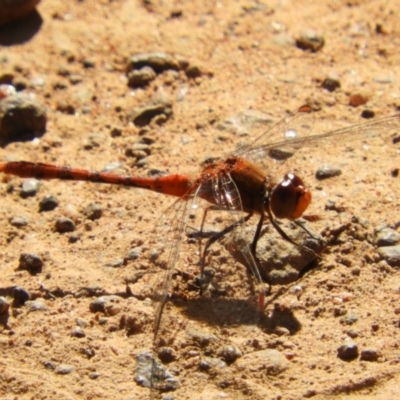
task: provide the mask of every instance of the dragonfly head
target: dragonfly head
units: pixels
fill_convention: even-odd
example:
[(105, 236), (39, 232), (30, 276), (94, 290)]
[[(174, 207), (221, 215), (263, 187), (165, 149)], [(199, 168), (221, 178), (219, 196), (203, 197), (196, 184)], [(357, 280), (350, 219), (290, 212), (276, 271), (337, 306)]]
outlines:
[(278, 183), (272, 191), (269, 201), (269, 205), (272, 212), (276, 218), (294, 220), (301, 217), (311, 202), (311, 192), (305, 188), (304, 184), (301, 178), (292, 173), (290, 173), (285, 175), (283, 179)]

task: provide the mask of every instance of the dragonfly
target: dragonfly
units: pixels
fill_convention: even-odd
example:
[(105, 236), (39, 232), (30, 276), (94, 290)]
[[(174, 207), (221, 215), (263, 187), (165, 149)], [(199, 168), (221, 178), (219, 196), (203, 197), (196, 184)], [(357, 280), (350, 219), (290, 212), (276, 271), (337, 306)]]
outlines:
[[(41, 163), (22, 161), (15, 161), (0, 163), (0, 172), (25, 178), (69, 180), (121, 185), (157, 192), (177, 198), (166, 217), (163, 253), (161, 264), (163, 271), (155, 290), (157, 304), (153, 329), (153, 341), (157, 342), (165, 308), (170, 295), (170, 288), (174, 273), (178, 264), (181, 244), (187, 234), (191, 212), (196, 208), (200, 199), (206, 203), (198, 232), (200, 247), (200, 277), (204, 274), (208, 251), (215, 242), (227, 235), (232, 235), (236, 243), (241, 228), (253, 217), (258, 218), (251, 243), (241, 243), (237, 249), (242, 255), (247, 267), (253, 274), (258, 292), (258, 308), (262, 313), (266, 290), (257, 255), (257, 246), (264, 226), (268, 223), (273, 226), (283, 239), (295, 245), (299, 245), (283, 230), (279, 222), (284, 219), (296, 222), (304, 215), (312, 200), (311, 191), (295, 170), (289, 170), (280, 177), (276, 176), (276, 172), (286, 166), (287, 160), (297, 152), (322, 146), (328, 148), (333, 143), (347, 143), (376, 138), (394, 141), (394, 134), (400, 130), (400, 114), (394, 115), (323, 133), (313, 133), (315, 114), (309, 105), (304, 105), (265, 131), (249, 144), (239, 148), (222, 158), (209, 160), (205, 163), (197, 176), (179, 173), (148, 177), (126, 175)], [(229, 215), (227, 226), (218, 232), (213, 233), (201, 248), (205, 224), (208, 217), (216, 209)], [(199, 282), (200, 292), (204, 286)]]

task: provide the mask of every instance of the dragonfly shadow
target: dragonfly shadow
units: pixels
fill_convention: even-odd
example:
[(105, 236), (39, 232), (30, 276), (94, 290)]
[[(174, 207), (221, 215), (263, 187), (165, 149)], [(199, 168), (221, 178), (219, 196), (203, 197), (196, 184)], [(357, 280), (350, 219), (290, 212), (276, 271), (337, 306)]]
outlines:
[(270, 334), (276, 332), (277, 327), (282, 327), (287, 329), (291, 335), (297, 333), (301, 328), (301, 324), (292, 311), (288, 309), (282, 309), (277, 305), (269, 312), (263, 312), (259, 310), (257, 304), (244, 299), (221, 298), (215, 299), (198, 298), (189, 300), (175, 299), (170, 300), (188, 319), (203, 322), (211, 326), (235, 326), (239, 325), (250, 326), (257, 326), (266, 333)]

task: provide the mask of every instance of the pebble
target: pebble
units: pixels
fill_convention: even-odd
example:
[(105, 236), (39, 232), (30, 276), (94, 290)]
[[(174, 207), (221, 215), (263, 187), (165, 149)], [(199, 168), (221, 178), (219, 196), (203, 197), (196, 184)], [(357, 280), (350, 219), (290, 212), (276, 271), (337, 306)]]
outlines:
[(171, 391), (176, 390), (179, 386), (179, 380), (170, 372), (158, 361), (154, 357), (152, 353), (148, 352), (144, 352), (137, 354), (136, 359), (135, 379), (136, 383), (144, 387), (151, 388), (161, 391)]
[(219, 358), (209, 357), (203, 357), (200, 361), (199, 365), (199, 369), (205, 371), (209, 370), (213, 368), (222, 368), (226, 367), (226, 363), (220, 359)]
[(366, 348), (368, 349), (363, 349), (360, 354), (360, 360), (374, 362), (372, 361), (377, 361), (380, 356), (381, 358), (381, 353), (379, 349), (371, 348)]
[(125, 260), (122, 258), (118, 259), (115, 260), (111, 261), (110, 261), (105, 264), (107, 267), (116, 268), (117, 268), (121, 267), (125, 265)]
[(242, 357), (242, 353), (239, 348), (233, 345), (224, 345), (217, 351), (217, 355), (223, 359), (226, 363), (230, 364), (234, 362), (239, 358)]
[(171, 104), (151, 104), (141, 107), (137, 107), (133, 109), (128, 117), (128, 119), (132, 121), (136, 126), (141, 127), (145, 126), (150, 124), (151, 120), (156, 117), (162, 115), (167, 119), (171, 117), (173, 112)]
[(43, 260), (37, 255), (33, 253), (21, 253), (19, 259), (19, 269), (29, 270), (28, 271), (33, 274), (40, 273), (42, 270), (43, 264)]
[[(0, 100), (6, 97), (11, 96), (16, 94), (16, 90), (14, 86), (10, 84), (0, 84)], [(0, 82), (4, 82), (4, 75), (0, 77)]]
[(330, 92), (332, 92), (341, 87), (341, 85), (339, 77), (337, 74), (331, 74), (333, 75), (329, 75), (322, 83), (322, 87)]
[(29, 221), (29, 220), (27, 217), (23, 216), (16, 216), (9, 219), (11, 225), (15, 227), (20, 228), (28, 225)]
[(343, 344), (337, 348), (337, 354), (340, 359), (345, 360), (352, 360), (358, 357), (359, 352), (358, 351), (358, 346), (353, 342), (350, 341)]
[(37, 137), (41, 137), (46, 131), (47, 118), (46, 109), (39, 101), (24, 93), (17, 93), (16, 95), (6, 97), (0, 101), (0, 144), (5, 145), (13, 142), (31, 140)]
[(87, 205), (83, 211), (83, 213), (88, 219), (92, 220), (96, 220), (101, 218), (102, 217), (103, 209), (101, 205), (97, 203), (91, 203)]
[(14, 302), (17, 306), (20, 305), (24, 305), (26, 301), (30, 300), (31, 296), (29, 292), (25, 289), (21, 287), (15, 287), (13, 290), (13, 298)]
[(45, 212), (54, 210), (57, 206), (58, 208), (59, 203), (56, 197), (52, 195), (46, 195), (40, 200), (39, 204), (39, 208), (40, 212)]
[(89, 323), (84, 319), (78, 317), (75, 319), (75, 323), (80, 327), (88, 327), (89, 325)]
[(8, 314), (8, 312), (10, 305), (7, 300), (3, 297), (0, 297), (0, 313), (1, 315)]
[(7, 0), (0, 0), (0, 25), (4, 25), (24, 18), (30, 14), (34, 10), (36, 6), (41, 0), (15, 0), (11, 1)]
[(139, 258), (141, 253), (141, 248), (137, 247), (130, 249), (128, 252), (127, 258), (132, 261), (133, 261)]
[(359, 332), (357, 330), (353, 329), (348, 329), (350, 330), (347, 330), (346, 334), (350, 337), (354, 339), (355, 338), (359, 336)]
[(267, 375), (271, 375), (275, 376), (280, 374), (288, 368), (290, 364), (286, 357), (282, 353), (277, 350), (273, 349), (265, 349), (267, 350), (258, 351), (251, 353), (247, 354), (236, 361), (235, 365), (241, 370), (248, 370), (251, 372), (261, 371), (265, 371)]
[(309, 50), (313, 52), (317, 52), (318, 51), (324, 46), (325, 42), (324, 38), (315, 31), (311, 30), (309, 30), (302, 32), (295, 40), (296, 46), (301, 49), (304, 50)]
[(193, 341), (201, 347), (205, 347), (209, 345), (211, 341), (212, 342), (218, 341), (217, 337), (215, 335), (199, 331), (190, 331), (186, 333), (193, 339)]
[(59, 375), (66, 375), (72, 373), (75, 369), (73, 366), (65, 364), (60, 364), (55, 368), (54, 372)]
[(395, 245), (400, 242), (400, 233), (393, 229), (388, 227), (384, 227), (377, 232), (376, 233), (376, 244), (378, 247), (391, 246)]
[(349, 105), (356, 107), (363, 105), (367, 103), (369, 99), (367, 95), (365, 94), (359, 93), (355, 93), (349, 96)]
[(28, 310), (29, 312), (46, 311), (48, 310), (48, 306), (46, 304), (43, 299), (37, 299), (33, 301), (29, 301), (25, 304), (28, 306)]
[(351, 325), (353, 324), (359, 320), (359, 316), (354, 314), (348, 313), (350, 314), (346, 314), (345, 316), (342, 320), (343, 323), (347, 325)]
[(100, 373), (96, 372), (91, 373), (89, 375), (89, 379), (90, 379), (94, 380), (99, 378), (101, 376)]
[(61, 218), (58, 218), (55, 224), (55, 228), (57, 232), (61, 233), (72, 232), (76, 229), (76, 226), (73, 220), (69, 218), (63, 217), (59, 217)]
[(342, 172), (341, 169), (333, 166), (328, 165), (324, 165), (320, 167), (317, 170), (315, 175), (317, 179), (321, 180), (330, 178), (341, 175)]
[(369, 109), (366, 109), (362, 111), (361, 116), (362, 118), (366, 119), (370, 119), (375, 117), (375, 112), (373, 110)]
[(157, 73), (172, 69), (173, 70), (179, 70), (184, 69), (188, 66), (188, 62), (183, 59), (178, 59), (172, 56), (167, 53), (161, 52), (151, 52), (147, 53), (141, 53), (133, 55), (130, 60), (127, 67), (128, 73), (133, 70), (141, 69), (146, 66), (150, 67)]
[(85, 337), (86, 335), (83, 329), (79, 327), (74, 327), (71, 331), (71, 335), (72, 337), (81, 338)]
[(90, 311), (94, 313), (98, 312), (102, 312), (108, 315), (115, 315), (120, 312), (121, 308), (118, 304), (124, 299), (120, 296), (112, 295), (108, 295), (106, 296), (102, 296), (94, 300), (90, 305)]
[(32, 197), (36, 195), (39, 189), (41, 184), (40, 181), (39, 181), (34, 178), (31, 178), (24, 180), (21, 187), (20, 196), (23, 198)]
[(383, 259), (391, 266), (399, 267), (400, 265), (400, 245), (395, 245), (397, 246), (392, 246), (378, 247), (377, 251), (380, 257)]
[(156, 78), (156, 72), (149, 66), (145, 66), (141, 68), (133, 70), (128, 73), (128, 86), (133, 88), (146, 86), (147, 84)]

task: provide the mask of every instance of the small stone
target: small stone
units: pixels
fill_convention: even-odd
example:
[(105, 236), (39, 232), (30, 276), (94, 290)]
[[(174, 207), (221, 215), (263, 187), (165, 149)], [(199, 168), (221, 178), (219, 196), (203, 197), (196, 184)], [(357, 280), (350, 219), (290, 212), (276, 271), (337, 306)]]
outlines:
[(360, 354), (360, 360), (364, 361), (368, 361), (372, 362), (377, 361), (380, 356), (381, 358), (381, 354), (380, 350), (373, 348), (368, 348), (363, 350), (362, 350)]
[(86, 335), (83, 329), (79, 327), (74, 327), (71, 331), (71, 335), (72, 337), (81, 338), (85, 337)]
[(355, 93), (349, 96), (349, 104), (354, 107), (357, 107), (363, 105), (367, 103), (369, 99), (367, 95), (365, 94), (359, 93)]
[(37, 299), (33, 301), (29, 301), (25, 304), (28, 306), (28, 311), (31, 312), (46, 311), (48, 310), (48, 306), (46, 304), (43, 299)]
[(138, 69), (133, 70), (128, 73), (128, 86), (133, 88), (146, 86), (147, 84), (156, 78), (156, 74), (154, 70), (150, 67), (149, 66), (145, 66), (140, 69), (136, 70)]
[(20, 228), (21, 228), (28, 225), (29, 221), (27, 217), (23, 216), (15, 216), (17, 217), (12, 217), (10, 220), (10, 224), (15, 227)]
[(135, 247), (137, 248), (129, 249), (127, 257), (128, 259), (133, 261), (139, 258), (141, 253), (141, 249), (139, 247)]
[(83, 213), (88, 219), (92, 220), (96, 220), (101, 218), (103, 210), (101, 205), (97, 203), (91, 203), (87, 205), (83, 211)]
[(29, 292), (25, 289), (21, 287), (15, 287), (13, 290), (13, 299), (16, 305), (23, 305), (27, 302), (26, 301), (30, 300), (31, 296)]
[(353, 329), (349, 329), (346, 333), (349, 337), (353, 338), (353, 339), (359, 336), (359, 332), (357, 330)]
[(72, 373), (75, 369), (73, 366), (65, 364), (60, 364), (55, 368), (54, 372), (59, 375), (66, 375)]
[(74, 231), (76, 227), (74, 222), (72, 219), (64, 217), (61, 217), (57, 219), (55, 226), (56, 231), (60, 233), (63, 233), (70, 232)]
[(361, 116), (361, 117), (366, 119), (370, 119), (375, 117), (375, 113), (374, 111), (369, 109), (366, 109), (362, 111)]
[(267, 349), (247, 354), (237, 360), (235, 364), (239, 370), (247, 370), (251, 372), (265, 371), (266, 375), (276, 376), (282, 373), (289, 367), (289, 363), (285, 355), (277, 350), (273, 349)]
[(150, 352), (141, 352), (136, 357), (136, 362), (135, 379), (136, 383), (144, 387), (151, 388), (162, 391), (175, 391), (179, 386), (179, 381), (158, 361), (154, 357)]
[(399, 267), (400, 265), (400, 245), (395, 245), (397, 246), (392, 246), (378, 247), (377, 251), (380, 257), (383, 259), (391, 266)]
[(107, 262), (106, 265), (108, 267), (117, 268), (121, 267), (125, 265), (125, 261), (122, 257), (121, 259), (117, 259), (112, 261)]
[(36, 137), (40, 137), (46, 132), (47, 117), (45, 107), (35, 99), (28, 95), (23, 93), (17, 93), (16, 95), (3, 98), (0, 103), (0, 144), (5, 145), (12, 142), (32, 140)]
[(57, 367), (55, 362), (49, 361), (44, 361), (43, 364), (45, 368), (49, 370), (53, 370), (53, 372), (56, 368)]
[(88, 59), (84, 59), (82, 63), (83, 67), (87, 69), (91, 68), (95, 68), (95, 61)]
[(319, 167), (316, 172), (316, 178), (320, 180), (326, 179), (341, 175), (342, 172), (341, 169), (333, 166), (328, 165), (324, 165), (320, 167)]
[(351, 342), (346, 342), (337, 348), (337, 354), (340, 359), (345, 360), (352, 360), (358, 357), (358, 347), (355, 343)]
[(89, 325), (89, 323), (85, 320), (81, 318), (77, 317), (75, 320), (75, 323), (80, 327), (88, 327)]
[(391, 246), (395, 245), (400, 242), (400, 233), (393, 229), (388, 227), (383, 227), (383, 228), (379, 230), (376, 234), (376, 244), (378, 247)]
[(10, 305), (7, 300), (3, 297), (0, 297), (0, 315), (4, 315), (9, 313), (8, 312)]
[(150, 67), (157, 73), (159, 73), (169, 69), (176, 70), (180, 70), (185, 68), (189, 63), (185, 60), (181, 60), (172, 56), (167, 53), (161, 52), (150, 52), (148, 53), (140, 53), (132, 56), (129, 62), (127, 70), (129, 71), (140, 69), (146, 66)]
[(31, 273), (33, 274), (40, 273), (42, 270), (43, 264), (43, 260), (37, 255), (33, 253), (21, 253), (20, 255), (18, 268), (21, 269), (27, 270)]
[(220, 359), (219, 358), (207, 357), (203, 357), (200, 362), (199, 365), (199, 369), (205, 371), (207, 371), (213, 368), (222, 368), (226, 367), (226, 363)]
[(122, 297), (114, 295), (110, 295), (106, 296), (102, 296), (94, 300), (90, 305), (90, 311), (94, 313), (98, 312), (102, 312), (108, 315), (112, 316), (117, 314), (122, 309), (118, 305), (123, 299)]
[(148, 125), (151, 121), (154, 118), (163, 114), (167, 119), (172, 116), (172, 108), (171, 104), (151, 104), (146, 106), (134, 108), (128, 117), (128, 119), (132, 121), (136, 126), (141, 127)]
[(313, 52), (317, 52), (318, 51), (323, 47), (325, 42), (323, 37), (316, 32), (312, 30), (308, 30), (301, 33), (297, 39), (296, 37), (296, 46), (301, 49), (304, 50), (309, 50)]
[(322, 82), (322, 87), (330, 92), (332, 92), (341, 87), (341, 85), (339, 77), (337, 74), (333, 74), (329, 76)]
[(20, 193), (20, 196), (23, 198), (31, 197), (36, 195), (40, 187), (40, 182), (34, 178), (30, 178), (23, 181)]
[(224, 345), (217, 351), (217, 355), (223, 359), (226, 363), (230, 364), (234, 362), (239, 358), (242, 357), (242, 353), (238, 347), (231, 345)]
[(56, 197), (51, 195), (47, 195), (42, 198), (39, 203), (39, 208), (40, 212), (52, 211), (53, 210), (59, 205), (58, 201)]
[(347, 325), (351, 325), (353, 324), (359, 320), (359, 316), (355, 315), (356, 314), (348, 313), (350, 314), (346, 314), (345, 316), (342, 320), (343, 323)]
[(96, 372), (91, 373), (89, 375), (89, 379), (90, 379), (94, 380), (99, 378), (101, 376), (100, 373)]

